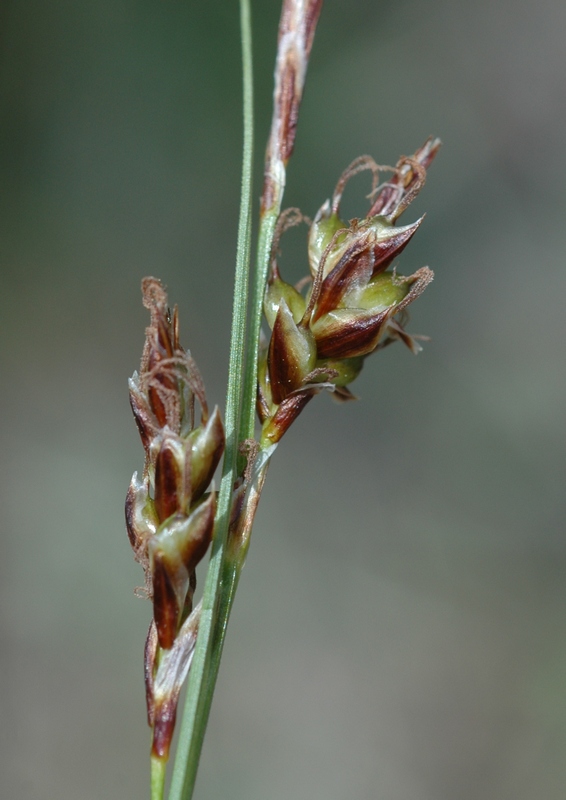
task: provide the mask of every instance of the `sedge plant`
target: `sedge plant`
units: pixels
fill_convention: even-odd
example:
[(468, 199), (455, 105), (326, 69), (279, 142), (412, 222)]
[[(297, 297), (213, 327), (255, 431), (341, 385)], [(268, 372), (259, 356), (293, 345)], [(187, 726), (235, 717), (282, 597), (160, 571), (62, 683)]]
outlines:
[[(142, 282), (143, 301), (150, 314), (141, 366), (130, 380), (130, 401), (145, 452), (143, 473), (134, 475), (125, 501), (127, 529), (134, 555), (146, 574), (142, 593), (152, 601), (153, 612), (145, 646), (144, 661), (147, 713), (151, 732), (151, 799), (162, 800), (181, 687), (188, 682), (168, 800), (191, 800), (232, 604), (249, 547), (253, 522), (271, 458), (280, 441), (307, 403), (324, 390), (343, 402), (355, 399), (349, 387), (361, 370), (368, 356), (399, 340), (415, 353), (420, 350), (419, 339), (406, 332), (407, 307), (422, 293), (434, 275), (426, 266), (407, 276), (398, 273), (394, 262), (421, 225), (423, 218), (406, 225), (396, 224), (421, 188), (441, 142), (430, 137), (411, 157), (401, 157), (394, 168), (379, 166), (369, 155), (358, 158), (341, 174), (332, 197), (322, 204), (311, 222), (297, 209), (282, 210), (287, 166), (293, 152), (298, 115), (315, 32), (323, 0), (284, 0), (278, 34), (272, 123), (266, 154), (255, 266), (251, 271), (253, 106), (250, 0), (240, 0), (243, 76), (244, 135), (242, 183), (227, 396), (224, 421), (218, 408), (209, 409), (202, 378), (190, 353), (181, 346), (178, 308), (171, 309), (165, 289), (157, 278), (149, 277)], [(305, 222), (310, 226), (305, 243), (305, 278), (294, 286), (283, 279), (276, 259), (287, 228)], [(371, 173), (372, 189), (366, 217), (348, 221), (341, 218), (341, 198), (349, 179), (363, 170)], [(211, 548), (202, 600), (193, 607), (197, 565)], [(213, 474), (222, 461), (222, 475), (218, 494), (212, 484)]]

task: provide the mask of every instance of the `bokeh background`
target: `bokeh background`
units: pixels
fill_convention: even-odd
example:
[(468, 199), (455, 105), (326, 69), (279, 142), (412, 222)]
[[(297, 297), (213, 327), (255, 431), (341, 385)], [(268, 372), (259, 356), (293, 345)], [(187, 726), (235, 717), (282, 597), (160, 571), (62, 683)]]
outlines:
[[(437, 279), (413, 308), (410, 329), (433, 337), (417, 359), (399, 345), (370, 360), (354, 387), (362, 400), (340, 408), (324, 395), (311, 404), (280, 446), (271, 469), (230, 628), (197, 786), (198, 800), (370, 799), (391, 800), (563, 800), (566, 781), (565, 299), (566, 6), (562, 0), (436, 0), (428, 2), (326, 1), (315, 42), (286, 201), (312, 215), (331, 191), (339, 172), (361, 152), (391, 164), (435, 133), (445, 144), (407, 221), (427, 210), (427, 220), (400, 260), (401, 272), (430, 264)], [(240, 175), (241, 118), (238, 4), (224, 0), (114, 0), (5, 2), (0, 6), (0, 77), (2, 420), (0, 759), (5, 800), (146, 798), (148, 773), (141, 658), (150, 606), (132, 595), (141, 578), (124, 534), (123, 502), (130, 475), (142, 465), (142, 451), (128, 406), (126, 379), (138, 365), (146, 320), (138, 286), (146, 273), (161, 277), (181, 309), (182, 337), (202, 368), (211, 402), (224, 403)], [(258, 148), (256, 197), (269, 121), (278, 2), (254, 2)], [(295, 280), (306, 270), (304, 230), (287, 234), (281, 269)], [(363, 214), (368, 176), (348, 187), (346, 212)]]

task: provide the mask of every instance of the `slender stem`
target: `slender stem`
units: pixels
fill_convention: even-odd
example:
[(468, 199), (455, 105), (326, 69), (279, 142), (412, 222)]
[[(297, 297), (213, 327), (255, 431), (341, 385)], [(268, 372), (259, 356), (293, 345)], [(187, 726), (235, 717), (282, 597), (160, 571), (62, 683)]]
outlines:
[(226, 448), (218, 504), (212, 552), (204, 589), (201, 621), (193, 660), (189, 674), (188, 686), (169, 796), (169, 800), (188, 800), (192, 797), (201, 750), (212, 698), (217, 669), (212, 674), (209, 669), (212, 639), (218, 612), (218, 600), (221, 590), (233, 487), (235, 479), (239, 440), (239, 412), (243, 389), (244, 376), (242, 368), (245, 351), (245, 333), (250, 255), (252, 163), (253, 149), (253, 88), (250, 0), (240, 0), (240, 14), (243, 70), (243, 109), (244, 125), (241, 200), (239, 224), (227, 398), (225, 422), (226, 434)]
[(167, 763), (165, 759), (158, 758), (152, 755), (151, 760), (151, 800), (163, 800), (165, 787), (166, 769)]

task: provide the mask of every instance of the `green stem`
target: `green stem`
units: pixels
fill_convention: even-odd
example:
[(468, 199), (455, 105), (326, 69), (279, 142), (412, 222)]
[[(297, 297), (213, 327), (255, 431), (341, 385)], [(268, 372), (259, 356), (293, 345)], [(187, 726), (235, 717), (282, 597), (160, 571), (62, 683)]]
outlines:
[(253, 145), (253, 85), (250, 0), (240, 0), (241, 37), (242, 41), (244, 131), (241, 199), (239, 223), (227, 397), (225, 418), (226, 446), (218, 503), (212, 552), (204, 589), (201, 618), (195, 652), (190, 670), (186, 697), (168, 800), (191, 800), (218, 668), (216, 660), (211, 664), (212, 641), (224, 593), (225, 555), (233, 487), (235, 481), (239, 444), (241, 440), (239, 411), (244, 387), (245, 328), (248, 294), (248, 280), (250, 257), (252, 165)]
[(166, 770), (167, 760), (151, 755), (151, 800), (163, 800), (165, 787)]

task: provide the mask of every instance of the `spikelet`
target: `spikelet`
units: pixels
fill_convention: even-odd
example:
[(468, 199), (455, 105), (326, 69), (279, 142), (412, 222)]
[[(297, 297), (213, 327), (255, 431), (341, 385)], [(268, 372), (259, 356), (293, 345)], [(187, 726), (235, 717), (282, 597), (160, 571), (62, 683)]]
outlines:
[[(135, 558), (143, 567), (145, 575), (145, 592), (153, 604), (153, 618), (145, 647), (145, 673), (148, 720), (154, 732), (153, 755), (166, 760), (173, 732), (178, 695), (189, 668), (196, 640), (200, 609), (193, 609), (193, 598), (196, 585), (196, 566), (205, 555), (212, 537), (216, 504), (214, 491), (207, 491), (224, 449), (224, 431), (218, 407), (209, 413), (202, 379), (193, 359), (179, 344), (177, 308), (171, 314), (164, 288), (156, 278), (145, 278), (142, 284), (143, 302), (151, 315), (139, 374), (135, 373), (129, 382), (131, 405), (145, 451), (145, 464), (141, 479), (135, 472), (126, 498), (126, 527)], [(200, 421), (195, 420), (197, 403), (200, 408)]]
[[(440, 140), (431, 138), (411, 157), (401, 157), (389, 181), (377, 186), (379, 172), (391, 168), (379, 167), (368, 155), (356, 159), (341, 176), (331, 200), (325, 202), (309, 226), (308, 253), (312, 284), (306, 296), (281, 279), (274, 255), (263, 308), (272, 333), (269, 344), (260, 357), (258, 399), (258, 412), (263, 425), (263, 442), (276, 443), (312, 397), (323, 389), (331, 390), (337, 399), (347, 400), (354, 398), (347, 387), (358, 375), (367, 356), (396, 340), (401, 340), (415, 353), (421, 350), (418, 342), (403, 329), (404, 310), (422, 293), (434, 276), (427, 266), (404, 278), (389, 268), (410, 241), (423, 221), (422, 217), (411, 225), (399, 226), (394, 224), (424, 185), (427, 169), (440, 147)], [(374, 176), (372, 203), (366, 217), (345, 222), (340, 218), (340, 203), (346, 183), (361, 170), (371, 170)], [(273, 250), (275, 255), (283, 230), (303, 219), (295, 208), (281, 214)]]

